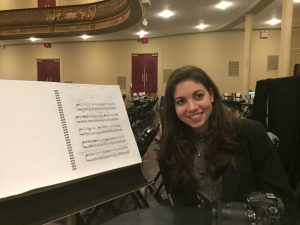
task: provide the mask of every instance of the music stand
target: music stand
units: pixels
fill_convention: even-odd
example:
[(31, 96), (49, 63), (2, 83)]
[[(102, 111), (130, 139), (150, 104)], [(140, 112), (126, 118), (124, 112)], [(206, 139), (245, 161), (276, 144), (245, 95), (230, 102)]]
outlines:
[(104, 203), (126, 195), (137, 192), (140, 188), (145, 187), (151, 184), (144, 177), (141, 170), (140, 165), (136, 165), (128, 167), (122, 168), (69, 182), (39, 189), (10, 198), (0, 200), (0, 224), (11, 225), (39, 225), (57, 220), (79, 212), (85, 209), (91, 208)]

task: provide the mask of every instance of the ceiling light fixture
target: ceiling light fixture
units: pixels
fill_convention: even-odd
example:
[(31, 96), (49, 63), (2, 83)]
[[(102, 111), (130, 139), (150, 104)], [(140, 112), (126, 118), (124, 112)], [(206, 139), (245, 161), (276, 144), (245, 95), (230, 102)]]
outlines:
[(85, 40), (91, 37), (92, 36), (87, 35), (83, 34), (85, 35), (81, 35), (80, 37)]
[(169, 10), (164, 10), (158, 14), (159, 16), (164, 18), (168, 18), (174, 15), (174, 12), (173, 12)]
[(29, 40), (33, 42), (37, 41), (38, 40), (42, 40), (40, 38), (30, 37)]
[(148, 22), (146, 18), (145, 17), (142, 21), (142, 25), (146, 27), (148, 24)]
[(197, 26), (195, 27), (199, 29), (199, 30), (203, 30), (209, 26), (209, 25), (202, 23), (201, 23)]
[(151, 1), (149, 0), (141, 0), (141, 3), (146, 6), (150, 7), (151, 5)]
[(281, 23), (281, 20), (274, 18), (266, 22), (268, 24), (273, 26), (278, 24)]
[(233, 5), (233, 3), (231, 2), (225, 1), (223, 1), (221, 2), (215, 6), (216, 8), (224, 10)]
[(140, 38), (142, 38), (149, 33), (143, 30), (141, 30), (135, 34), (139, 35)]

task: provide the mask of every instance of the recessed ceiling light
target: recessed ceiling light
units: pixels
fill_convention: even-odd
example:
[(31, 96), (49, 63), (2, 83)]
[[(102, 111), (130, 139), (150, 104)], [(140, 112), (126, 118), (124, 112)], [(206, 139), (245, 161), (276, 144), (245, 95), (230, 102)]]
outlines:
[(140, 38), (142, 38), (149, 33), (143, 30), (141, 30), (135, 34), (139, 35)]
[(159, 16), (164, 18), (168, 18), (174, 15), (174, 12), (173, 12), (169, 10), (164, 10), (158, 14)]
[(278, 24), (281, 23), (281, 20), (274, 18), (266, 22), (268, 24), (273, 26)]
[(33, 42), (37, 41), (38, 40), (42, 40), (40, 38), (30, 37), (29, 40)]
[(233, 3), (231, 2), (225, 1), (223, 1), (221, 2), (215, 6), (216, 8), (221, 9), (223, 10), (228, 8), (229, 7), (233, 5)]
[(200, 30), (202, 30), (208, 27), (209, 25), (201, 23), (197, 26), (195, 27), (198, 28)]
[(85, 40), (91, 37), (92, 36), (87, 35), (83, 34), (85, 35), (81, 35), (80, 37)]

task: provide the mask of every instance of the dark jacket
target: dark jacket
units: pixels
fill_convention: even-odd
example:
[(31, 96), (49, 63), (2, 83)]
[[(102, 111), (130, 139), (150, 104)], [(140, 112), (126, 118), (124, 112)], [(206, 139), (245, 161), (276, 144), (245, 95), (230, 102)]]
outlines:
[[(281, 198), (285, 206), (285, 212), (283, 218), (283, 224), (295, 224), (296, 210), (296, 205), (294, 196), (277, 151), (273, 145), (264, 128), (260, 123), (252, 120), (244, 119), (240, 119), (240, 130), (239, 134), (241, 142), (236, 152), (237, 158), (237, 165), (236, 170), (229, 174), (223, 176), (222, 183), (222, 197), (221, 201), (226, 202), (246, 202), (248, 195), (252, 192), (272, 193)], [(160, 165), (160, 171), (163, 178), (163, 182), (167, 191), (172, 197), (175, 205), (179, 206), (196, 207), (199, 203), (194, 189), (191, 185), (179, 186), (171, 183), (170, 169)]]

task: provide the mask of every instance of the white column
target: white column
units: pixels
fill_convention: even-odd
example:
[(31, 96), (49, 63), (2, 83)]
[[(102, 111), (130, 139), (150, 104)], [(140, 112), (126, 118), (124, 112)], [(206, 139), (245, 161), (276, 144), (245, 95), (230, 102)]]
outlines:
[(245, 25), (244, 44), (243, 56), (242, 75), (242, 93), (243, 95), (247, 95), (249, 90), (250, 70), (251, 52), (251, 47), (252, 31), (252, 27), (253, 15), (251, 14), (247, 14), (245, 17)]
[(290, 67), (290, 59), (291, 41), (292, 31), (293, 11), (293, 0), (282, 0), (282, 15), (281, 30), (280, 49), (279, 62), (278, 75), (279, 77), (283, 76), (287, 76), (290, 75), (289, 69)]

